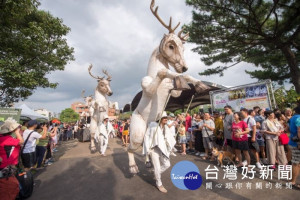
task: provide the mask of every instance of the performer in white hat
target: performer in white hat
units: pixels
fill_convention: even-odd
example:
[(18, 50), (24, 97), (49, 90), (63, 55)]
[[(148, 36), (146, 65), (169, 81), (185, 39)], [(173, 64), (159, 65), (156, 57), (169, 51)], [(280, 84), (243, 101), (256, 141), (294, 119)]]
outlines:
[[(155, 178), (156, 180), (156, 185), (159, 190), (164, 193), (167, 193), (167, 191), (162, 184), (161, 175), (164, 171), (170, 167), (170, 153), (176, 142), (167, 124), (167, 120), (168, 120), (166, 112), (163, 112), (161, 117), (159, 127), (157, 122), (151, 122), (148, 127), (144, 137), (143, 154), (149, 155), (151, 159), (153, 165)], [(159, 121), (159, 115), (156, 120)]]
[(98, 130), (96, 132), (96, 137), (97, 142), (99, 142), (100, 149), (100, 153), (102, 156), (106, 156), (106, 154), (105, 154), (108, 143), (108, 137), (111, 132), (114, 132), (114, 128), (113, 127), (109, 121), (109, 119), (108, 115), (104, 115), (104, 118), (100, 125), (98, 125)]

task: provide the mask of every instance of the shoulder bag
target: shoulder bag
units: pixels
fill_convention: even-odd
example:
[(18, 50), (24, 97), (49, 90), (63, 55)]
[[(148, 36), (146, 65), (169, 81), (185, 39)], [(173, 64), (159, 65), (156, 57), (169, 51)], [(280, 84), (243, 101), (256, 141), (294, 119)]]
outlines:
[(285, 132), (282, 132), (279, 137), (278, 137), (281, 144), (282, 145), (287, 145), (289, 142), (289, 138)]
[(209, 138), (210, 142), (213, 142), (215, 138), (214, 139), (214, 134), (211, 134), (211, 136), (208, 132), (206, 127), (204, 127), (207, 134)]
[[(20, 187), (19, 195), (19, 199), (24, 199), (29, 197), (32, 195), (34, 184), (33, 176), (30, 170), (29, 171), (25, 171), (22, 166), (21, 168), (20, 165), (20, 155), (19, 158), (19, 164), (18, 169), (16, 175), (17, 180), (19, 181)], [(22, 154), (27, 143), (31, 135), (34, 131), (33, 131), (31, 132), (30, 132), (27, 138), (24, 143), (23, 147), (21, 149), (20, 154)]]

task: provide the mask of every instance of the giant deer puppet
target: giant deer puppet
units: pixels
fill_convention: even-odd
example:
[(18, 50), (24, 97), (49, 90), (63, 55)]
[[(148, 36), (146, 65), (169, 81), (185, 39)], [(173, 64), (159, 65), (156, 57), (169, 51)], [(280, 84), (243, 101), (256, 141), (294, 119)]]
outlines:
[[(186, 65), (184, 58), (184, 49), (183, 44), (188, 37), (188, 34), (182, 35), (183, 31), (179, 31), (178, 35), (175, 34), (175, 29), (181, 24), (179, 23), (172, 29), (172, 18), (170, 17), (169, 25), (166, 25), (157, 13), (158, 7), (154, 9), (155, 1), (153, 0), (150, 5), (150, 9), (159, 22), (170, 32), (164, 35), (159, 45), (152, 54), (148, 66), (147, 75), (142, 80), (141, 84), (143, 91), (142, 97), (137, 107), (132, 115), (130, 127), (130, 144), (128, 148), (129, 164), (129, 169), (132, 174), (138, 173), (139, 171), (134, 158), (134, 153), (143, 143), (144, 136), (149, 122), (153, 122), (162, 111), (169, 92), (171, 91), (171, 96), (178, 97), (181, 95), (181, 91), (171, 90), (174, 88), (173, 83), (174, 78), (181, 75), (188, 82), (194, 84), (197, 92), (208, 89), (208, 87), (200, 81), (188, 75), (183, 75), (181, 74), (189, 69)], [(172, 72), (169, 68), (170, 66), (174, 68), (176, 72)]]
[(111, 90), (110, 86), (110, 82), (112, 77), (108, 74), (106, 70), (103, 70), (103, 73), (108, 76), (105, 80), (105, 76), (103, 77), (95, 76), (91, 74), (92, 65), (90, 65), (88, 69), (90, 76), (94, 78), (98, 81), (98, 84), (95, 90), (94, 99), (91, 104), (93, 112), (92, 113), (90, 125), (91, 141), (91, 152), (95, 152), (96, 149), (95, 144), (95, 139), (94, 137), (97, 130), (97, 125), (98, 127), (100, 121), (101, 123), (105, 114), (108, 114), (109, 102), (107, 99), (107, 96), (111, 96), (113, 93)]

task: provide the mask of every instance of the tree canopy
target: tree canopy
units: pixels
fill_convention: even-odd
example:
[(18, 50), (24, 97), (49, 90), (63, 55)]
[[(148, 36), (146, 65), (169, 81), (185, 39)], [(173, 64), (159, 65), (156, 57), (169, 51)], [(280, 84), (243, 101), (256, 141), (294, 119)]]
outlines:
[(291, 89), (286, 89), (282, 86), (281, 86), (274, 91), (274, 95), (275, 99), (277, 105), (280, 110), (284, 110), (285, 108), (292, 107), (296, 107), (297, 103), (298, 100), (300, 96), (297, 94), (294, 87), (289, 88)]
[(194, 8), (193, 13), (193, 21), (185, 27), (190, 34), (190, 42), (196, 43), (197, 47), (192, 50), (203, 56), (201, 59), (207, 65), (211, 65), (217, 63), (221, 65), (214, 68), (210, 68), (199, 74), (206, 75), (218, 74), (223, 75), (223, 71), (242, 62), (251, 63), (260, 68), (253, 71), (246, 71), (252, 78), (256, 78), (260, 80), (270, 79), (281, 84), (285, 81), (289, 81), (294, 85), (297, 92), (300, 93), (300, 72), (299, 63), (300, 55), (299, 51), (300, 47), (300, 1), (296, 0), (216, 0), (186, 0), (186, 3)]
[(65, 123), (76, 122), (78, 119), (79, 121), (79, 114), (74, 111), (74, 110), (70, 108), (67, 108), (63, 110), (60, 115), (60, 120)]
[(37, 0), (2, 0), (0, 3), (0, 88), (0, 106), (8, 106), (12, 103), (25, 99), (30, 96), (37, 87), (50, 88), (55, 88), (58, 83), (51, 83), (48, 79), (46, 75), (56, 70), (63, 70), (68, 61), (74, 60), (73, 54), (74, 50), (68, 45), (65, 37), (70, 30), (67, 26), (63, 24), (62, 20), (53, 16), (48, 12), (37, 9), (40, 4)]

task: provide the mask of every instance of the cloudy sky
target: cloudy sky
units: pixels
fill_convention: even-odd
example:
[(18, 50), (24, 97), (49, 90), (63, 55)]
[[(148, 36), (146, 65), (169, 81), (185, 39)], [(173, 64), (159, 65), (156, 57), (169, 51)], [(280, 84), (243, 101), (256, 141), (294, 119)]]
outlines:
[[(163, 35), (168, 32), (157, 20), (152, 14), (149, 8), (151, 0), (41, 0), (41, 9), (48, 11), (54, 16), (61, 18), (64, 24), (71, 28), (71, 32), (67, 36), (68, 44), (75, 48), (75, 61), (71, 62), (65, 67), (65, 71), (60, 71), (54, 72), (48, 77), (51, 81), (60, 83), (57, 89), (37, 89), (34, 94), (24, 102), (33, 109), (44, 108), (54, 112), (59, 112), (64, 109), (70, 107), (71, 103), (77, 101), (82, 101), (81, 92), (84, 88), (87, 95), (93, 94), (97, 84), (96, 80), (90, 77), (87, 70), (90, 63), (94, 65), (92, 72), (97, 75), (102, 75), (101, 70), (106, 68), (112, 76), (111, 87), (114, 93), (108, 100), (119, 102), (119, 107), (123, 108), (124, 105), (132, 100), (135, 95), (141, 88), (140, 84), (142, 77), (146, 75), (148, 61), (153, 50), (158, 46)], [(191, 75), (199, 79), (229, 86), (233, 86), (255, 82), (257, 81), (245, 73), (245, 69), (252, 70), (255, 68), (246, 63), (238, 65), (226, 72), (223, 77), (215, 76), (200, 76), (197, 74), (207, 68), (201, 60), (199, 55), (190, 51), (196, 45), (187, 43), (185, 46), (185, 57), (187, 65), (189, 69), (186, 73)], [(164, 21), (168, 21), (172, 15), (174, 24), (180, 21), (181, 25), (190, 23), (192, 18), (192, 8), (187, 6), (184, 0), (156, 0), (156, 3), (159, 7), (159, 14)]]

